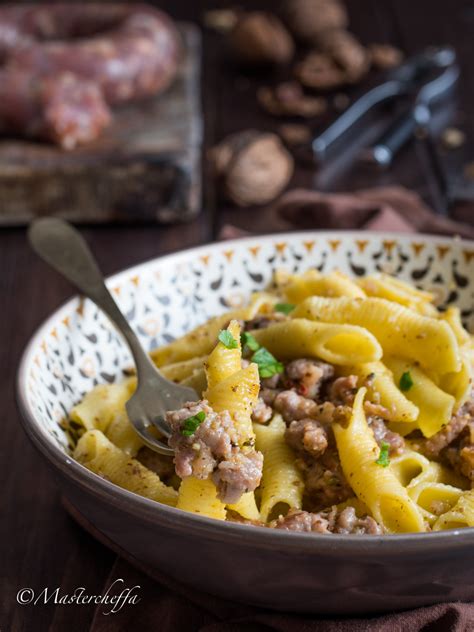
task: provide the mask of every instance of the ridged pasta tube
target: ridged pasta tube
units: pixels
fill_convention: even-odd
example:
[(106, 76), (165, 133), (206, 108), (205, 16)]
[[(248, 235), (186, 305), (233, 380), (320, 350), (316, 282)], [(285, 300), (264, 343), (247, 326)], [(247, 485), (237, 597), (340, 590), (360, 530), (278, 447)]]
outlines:
[(228, 508), (234, 511), (244, 518), (250, 520), (260, 520), (260, 514), (255, 500), (255, 496), (254, 492), (248, 492), (243, 494), (237, 503), (227, 505)]
[(428, 481), (411, 487), (408, 490), (409, 495), (422, 511), (425, 519), (431, 526), (437, 521), (441, 512), (444, 513), (451, 510), (463, 493), (462, 489), (441, 483)]
[(129, 378), (119, 383), (113, 384), (100, 384), (96, 386), (89, 392), (85, 396), (80, 403), (73, 407), (70, 414), (70, 419), (77, 424), (81, 426), (86, 430), (98, 429), (105, 432), (117, 413), (125, 410), (125, 404), (131, 396), (135, 388), (136, 382), (136, 378)]
[(221, 341), (217, 341), (216, 346), (206, 360), (205, 367), (207, 379), (208, 389), (212, 389), (217, 384), (241, 369), (240, 325), (236, 320), (232, 320), (226, 330), (231, 335), (237, 346), (234, 348), (227, 348)]
[(238, 371), (217, 384), (206, 392), (205, 396), (213, 410), (217, 412), (228, 411), (232, 418), (241, 438), (243, 444), (254, 436), (251, 419), (251, 413), (258, 399), (259, 387), (259, 379), (258, 368), (256, 364), (252, 363), (244, 369)]
[(269, 425), (254, 424), (256, 439), (256, 446), (264, 455), (263, 473), (261, 487), (261, 499), (260, 512), (263, 522), (279, 517), (277, 514), (286, 514), (289, 509), (301, 509), (304, 486), (302, 476), (295, 464), (295, 454), (285, 441), (285, 435), (286, 425), (280, 415), (275, 415)]
[(109, 440), (129, 456), (135, 456), (144, 444), (140, 437), (130, 423), (126, 410), (124, 409), (117, 412), (104, 433)]
[(419, 414), (417, 420), (417, 424), (419, 428), (426, 437), (430, 437), (435, 434), (450, 421), (453, 411), (455, 400), (453, 396), (443, 391), (422, 371), (412, 364), (398, 358), (388, 357), (384, 360), (392, 372), (397, 383), (405, 372), (410, 374), (412, 384), (406, 392), (406, 396), (419, 408)]
[(210, 319), (205, 323), (197, 327), (176, 340), (168, 344), (153, 350), (150, 355), (155, 364), (159, 367), (165, 364), (174, 363), (199, 356), (208, 355), (215, 346), (219, 332), (233, 319), (245, 319), (247, 315), (247, 308), (232, 311)]
[(187, 333), (183, 336), (168, 344), (153, 350), (150, 355), (155, 364), (160, 367), (166, 364), (173, 363), (209, 354), (216, 345), (220, 330), (226, 327), (231, 320), (247, 320), (253, 318), (262, 309), (267, 305), (267, 299), (261, 295), (254, 295), (247, 306), (239, 309), (233, 310), (212, 318)]
[(391, 421), (404, 422), (412, 422), (417, 419), (419, 411), (416, 405), (404, 396), (396, 384), (392, 372), (380, 361), (358, 365), (354, 365), (343, 369), (344, 375), (356, 375), (363, 379), (371, 376), (367, 383), (367, 389), (368, 399), (373, 402), (379, 403), (387, 409), (388, 413), (387, 419)]
[(419, 362), (422, 366), (441, 375), (453, 371), (458, 371), (461, 366), (461, 358), (457, 341), (452, 329), (446, 322), (421, 315), (401, 305), (380, 298), (350, 299), (344, 297), (332, 299), (328, 298), (313, 297), (305, 300), (290, 314), (295, 318), (306, 318), (323, 323), (345, 323), (366, 328), (377, 338), (385, 353), (396, 355)]
[(366, 392), (366, 388), (360, 388), (356, 396), (350, 421), (346, 428), (336, 422), (333, 427), (342, 467), (346, 478), (356, 495), (369, 509), (374, 518), (390, 533), (407, 532), (420, 532), (425, 531), (423, 518), (415, 503), (411, 499), (406, 490), (392, 471), (376, 463), (379, 456), (380, 450), (367, 423), (363, 407), (363, 403)]
[(319, 358), (327, 362), (338, 365), (360, 364), (380, 359), (382, 355), (382, 350), (376, 338), (368, 331), (360, 326), (319, 323), (303, 318), (299, 318), (271, 325), (264, 329), (255, 330), (251, 333), (261, 345), (265, 347), (280, 360), (307, 357)]
[(165, 365), (160, 368), (161, 373), (168, 379), (176, 382), (180, 382), (190, 377), (195, 371), (203, 368), (204, 364), (207, 359), (206, 355), (197, 357)]
[(433, 527), (433, 531), (470, 527), (474, 527), (474, 489), (463, 493), (457, 502), (451, 510), (441, 515), (435, 523)]
[(177, 508), (190, 512), (210, 517), (221, 520), (225, 520), (226, 516), (226, 511), (225, 506), (217, 497), (217, 491), (213, 482), (209, 479), (203, 480), (191, 476), (183, 479), (180, 485), (177, 504)]
[(74, 451), (74, 458), (90, 470), (102, 477), (123, 488), (145, 497), (175, 507), (177, 500), (177, 492), (172, 488), (164, 484), (155, 473), (148, 469), (138, 461), (130, 457), (116, 446), (99, 430), (88, 430), (80, 439)]
[(282, 290), (286, 300), (296, 304), (311, 296), (318, 296), (335, 297), (344, 296), (354, 298), (365, 296), (365, 292), (350, 278), (339, 271), (333, 271), (324, 275), (315, 270), (310, 270), (300, 275), (290, 275), (283, 286)]
[[(434, 297), (431, 293), (420, 290), (416, 288), (412, 285), (394, 277), (384, 273), (377, 273), (360, 278), (357, 282), (359, 286), (363, 289), (368, 296), (382, 298), (389, 300), (422, 312), (426, 310), (426, 305), (432, 303)], [(428, 307), (434, 315), (436, 309), (432, 304)]]

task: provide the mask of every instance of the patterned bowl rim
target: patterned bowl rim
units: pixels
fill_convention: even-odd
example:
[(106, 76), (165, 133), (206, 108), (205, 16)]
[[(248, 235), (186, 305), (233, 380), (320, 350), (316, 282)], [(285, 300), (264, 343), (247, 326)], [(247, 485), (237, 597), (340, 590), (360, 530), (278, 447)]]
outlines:
[[(28, 437), (53, 466), (58, 469), (79, 487), (86, 490), (104, 503), (118, 507), (132, 516), (139, 515), (142, 520), (169, 527), (178, 532), (192, 532), (197, 537), (201, 535), (222, 542), (244, 542), (266, 549), (283, 549), (294, 552), (314, 552), (320, 549), (336, 557), (342, 558), (350, 553), (352, 559), (363, 558), (368, 554), (374, 555), (397, 556), (403, 553), (422, 553), (427, 555), (442, 549), (457, 550), (474, 543), (474, 527), (455, 530), (426, 533), (412, 533), (376, 536), (346, 535), (333, 534), (329, 537), (323, 534), (303, 533), (262, 528), (231, 522), (224, 522), (190, 513), (161, 504), (123, 489), (93, 473), (70, 457), (56, 444), (38, 421), (26, 395), (27, 373), (35, 351), (45, 333), (70, 310), (79, 295), (74, 295), (57, 309), (39, 325), (27, 343), (20, 360), (16, 381), (16, 397), (22, 425)], [(414, 236), (418, 242), (474, 248), (474, 240), (465, 240), (458, 237), (441, 237), (418, 233), (393, 233), (374, 231), (322, 231), (308, 230), (241, 237), (223, 242), (213, 242), (150, 259), (106, 277), (108, 284), (115, 284), (156, 264), (177, 263), (203, 253), (207, 254), (220, 249), (223, 245), (241, 248), (285, 239), (291, 241), (310, 237), (333, 239), (339, 238), (356, 239), (363, 235), (365, 239), (399, 239), (405, 241)]]

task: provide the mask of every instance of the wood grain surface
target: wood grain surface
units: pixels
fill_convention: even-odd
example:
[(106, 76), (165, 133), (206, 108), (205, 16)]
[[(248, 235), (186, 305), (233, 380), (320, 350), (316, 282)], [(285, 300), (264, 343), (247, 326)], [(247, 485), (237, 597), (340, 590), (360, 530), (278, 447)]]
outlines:
[[(65, 592), (84, 585), (91, 595), (101, 589), (115, 557), (81, 530), (61, 508), (57, 490), (47, 465), (29, 443), (20, 426), (14, 398), (14, 378), (20, 354), (29, 336), (44, 317), (71, 295), (71, 287), (35, 258), (26, 243), (24, 229), (1, 229), (0, 234), (0, 284), (2, 303), (0, 322), (0, 389), (2, 436), (0, 447), (1, 512), (0, 529), (0, 632), (87, 631), (92, 620), (93, 606), (19, 606), (14, 598), (21, 587), (43, 588), (60, 586)], [(449, 155), (440, 154), (447, 164), (449, 177), (454, 177), (462, 160), (474, 159), (474, 77), (472, 55), (474, 24), (474, 4), (466, 0), (350, 0), (351, 28), (365, 42), (390, 42), (410, 53), (430, 44), (453, 44), (459, 54), (463, 72), (459, 89), (442, 125), (456, 124), (466, 132), (468, 141), (460, 150)], [(203, 212), (190, 223), (174, 226), (119, 227), (83, 228), (83, 234), (91, 245), (105, 273), (111, 273), (149, 258), (213, 240), (223, 224), (231, 223), (252, 231), (258, 222), (258, 209), (236, 209), (219, 202), (210, 179), (205, 177)], [(261, 79), (235, 71), (224, 55), (222, 36), (205, 30), (203, 58), (203, 109), (205, 116), (205, 147), (209, 147), (227, 133), (248, 127), (272, 129), (278, 122), (259, 111), (254, 92)], [(344, 190), (399, 182), (418, 191), (431, 206), (442, 208), (442, 188), (433, 168), (429, 148), (420, 142), (405, 147), (390, 171), (380, 173), (350, 164), (315, 175), (312, 169), (298, 167), (293, 183), (329, 190)], [(204, 9), (231, 5), (221, 1), (165, 0), (160, 5), (175, 17), (200, 22)], [(274, 2), (238, 2), (253, 7), (273, 7)], [(269, 232), (272, 226), (262, 226)]]

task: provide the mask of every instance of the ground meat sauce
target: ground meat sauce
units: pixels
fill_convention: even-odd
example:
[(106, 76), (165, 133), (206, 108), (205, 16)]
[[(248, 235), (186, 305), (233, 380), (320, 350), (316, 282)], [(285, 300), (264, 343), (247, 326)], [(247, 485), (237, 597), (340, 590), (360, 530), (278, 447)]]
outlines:
[(401, 454), (404, 450), (405, 446), (405, 442), (402, 436), (397, 433), (390, 431), (386, 425), (384, 419), (378, 416), (367, 416), (368, 426), (372, 429), (376, 441), (379, 446), (381, 446), (383, 442), (389, 444), (389, 452), (390, 456), (396, 456)]
[(334, 506), (328, 510), (316, 513), (310, 513), (306, 511), (290, 510), (285, 517), (280, 517), (270, 525), (275, 528), (301, 532), (309, 532), (325, 534), (362, 534), (379, 535), (383, 534), (383, 529), (372, 517), (368, 516), (358, 518), (353, 507), (347, 507), (341, 510)]
[[(205, 400), (196, 403), (187, 403), (181, 409), (167, 413), (166, 418), (172, 432), (168, 443), (175, 451), (174, 461), (176, 473), (181, 479), (191, 476), (201, 479), (211, 478), (217, 487), (218, 496), (224, 503), (236, 503), (244, 492), (255, 490), (260, 483), (264, 457), (251, 446), (240, 447), (238, 434), (228, 412), (215, 413)], [(182, 431), (185, 420), (201, 412), (206, 416), (191, 436), (185, 436)]]
[(429, 439), (421, 439), (417, 444), (417, 448), (430, 459), (439, 461), (452, 467), (455, 472), (467, 478), (474, 484), (474, 394), (471, 393), (470, 399), (454, 414), (449, 424)]
[(52, 141), (67, 149), (95, 140), (112, 119), (111, 105), (151, 96), (165, 89), (176, 75), (180, 52), (179, 36), (171, 20), (162, 12), (146, 5), (130, 3), (71, 3), (27, 5), (10, 5), (0, 8), (0, 129), (23, 136), (38, 137)]

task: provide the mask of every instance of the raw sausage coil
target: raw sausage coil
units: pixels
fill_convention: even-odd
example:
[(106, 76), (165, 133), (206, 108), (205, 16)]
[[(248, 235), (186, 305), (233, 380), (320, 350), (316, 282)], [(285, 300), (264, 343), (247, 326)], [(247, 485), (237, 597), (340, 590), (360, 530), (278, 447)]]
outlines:
[(176, 74), (180, 53), (179, 36), (170, 18), (157, 9), (142, 4), (89, 4), (10, 5), (0, 8), (0, 127), (3, 132), (47, 139), (67, 149), (95, 140), (112, 119), (110, 106), (154, 95), (167, 88)]

